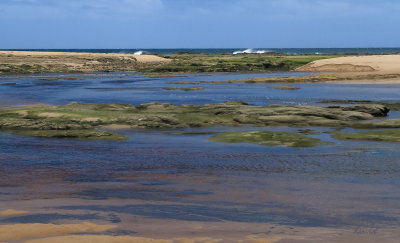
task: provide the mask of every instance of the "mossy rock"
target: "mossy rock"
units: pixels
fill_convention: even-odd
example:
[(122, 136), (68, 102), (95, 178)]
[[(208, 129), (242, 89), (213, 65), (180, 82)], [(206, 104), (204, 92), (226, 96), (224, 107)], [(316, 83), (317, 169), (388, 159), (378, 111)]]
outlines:
[(273, 89), (288, 90), (297, 90), (301, 89), (298, 87), (294, 87), (290, 85), (284, 85), (280, 86), (277, 86), (267, 87)]
[[(85, 130), (92, 131), (103, 126), (115, 124), (128, 126), (134, 128), (161, 129), (169, 129), (197, 127), (228, 126), (250, 125), (259, 126), (279, 126), (302, 127), (312, 126), (333, 127), (378, 128), (400, 128), (400, 120), (366, 121), (387, 115), (388, 110), (385, 106), (373, 104), (359, 105), (351, 107), (342, 107), (338, 106), (330, 107), (273, 105), (267, 106), (251, 106), (244, 102), (238, 101), (230, 101), (226, 103), (198, 105), (175, 105), (167, 103), (156, 102), (135, 106), (127, 104), (72, 103), (64, 106), (51, 106), (29, 107), (18, 109), (8, 109), (0, 110), (0, 130), (9, 131), (38, 131), (31, 136), (37, 136), (45, 131), (52, 131), (63, 130), (68, 131)], [(70, 137), (85, 137), (82, 135), (77, 135), (73, 132), (65, 132)], [(85, 136), (107, 138), (107, 136), (96, 136)], [(58, 137), (47, 135), (39, 135), (46, 137)]]
[(252, 143), (260, 145), (273, 146), (296, 147), (312, 147), (314, 146), (331, 144), (332, 143), (324, 142), (316, 138), (312, 138), (294, 133), (262, 131), (263, 132), (252, 131), (254, 132), (234, 132), (219, 134), (214, 136), (209, 139), (212, 141), (218, 142), (235, 143)]
[(328, 99), (326, 100), (322, 100), (318, 103), (335, 104), (371, 104), (373, 103), (382, 105), (386, 107), (390, 110), (395, 111), (400, 111), (400, 102), (381, 102), (369, 100), (344, 100), (332, 99)]
[(357, 141), (369, 141), (390, 142), (400, 142), (400, 130), (385, 130), (383, 131), (362, 132), (348, 133), (335, 133), (335, 134), (331, 136), (336, 139), (342, 140)]
[(13, 131), (13, 134), (23, 136), (37, 137), (46, 138), (70, 138), (74, 139), (95, 140), (110, 140), (119, 141), (128, 140), (129, 138), (119, 134), (111, 132), (95, 130), (88, 130), (27, 130)]
[(204, 88), (202, 87), (191, 87), (193, 88), (187, 87), (167, 87), (163, 89), (166, 90), (175, 90), (190, 91), (195, 91), (204, 90)]

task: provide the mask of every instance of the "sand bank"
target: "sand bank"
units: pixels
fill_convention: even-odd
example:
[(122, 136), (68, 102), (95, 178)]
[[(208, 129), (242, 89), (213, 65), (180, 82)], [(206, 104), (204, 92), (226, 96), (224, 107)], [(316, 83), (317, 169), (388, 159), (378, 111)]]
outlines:
[(61, 225), (49, 224), (40, 224), (36, 223), (32, 224), (24, 224), (4, 225), (0, 225), (0, 241), (12, 240), (16, 240), (33, 237), (52, 236), (62, 235), (75, 233), (94, 232), (100, 232), (115, 228), (115, 226), (111, 225), (98, 225), (91, 223), (84, 222), (80, 224), (65, 224)]
[(62, 73), (81, 72), (85, 73), (90, 72), (119, 72), (136, 71), (144, 67), (162, 63), (166, 63), (171, 60), (153, 55), (139, 55), (129, 54), (107, 53), (83, 53), (61, 52), (46, 52), (24, 51), (0, 51), (0, 74), (27, 74), (50, 73)]
[(341, 73), (357, 73), (363, 72), (385, 74), (396, 74), (400, 73), (400, 55), (372, 55), (370, 56), (354, 56), (333, 58), (314, 61), (306, 65), (296, 69), (296, 71), (328, 72)]
[(40, 57), (44, 58), (48, 57), (59, 58), (66, 57), (89, 58), (129, 58), (127, 59), (133, 58), (142, 63), (166, 62), (171, 61), (168, 59), (153, 55), (137, 55), (131, 54), (109, 53), (91, 53), (69, 52), (51, 52), (29, 51), (0, 51), (0, 55), (6, 55), (12, 57)]

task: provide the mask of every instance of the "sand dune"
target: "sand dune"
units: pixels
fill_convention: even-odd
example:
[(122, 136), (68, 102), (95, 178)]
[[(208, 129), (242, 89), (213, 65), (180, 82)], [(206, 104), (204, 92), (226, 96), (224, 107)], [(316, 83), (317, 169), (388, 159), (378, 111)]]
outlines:
[(359, 56), (341, 57), (329, 59), (318, 60), (296, 69), (296, 71), (312, 71), (346, 73), (355, 72), (357, 73), (362, 72), (366, 72), (386, 74), (391, 74), (400, 73), (400, 55), (372, 55), (370, 56)]
[(112, 53), (91, 53), (69, 52), (51, 52), (29, 51), (0, 51), (0, 55), (9, 55), (17, 57), (47, 57), (51, 56), (56, 57), (79, 57), (86, 58), (84, 57), (99, 58), (135, 58), (139, 62), (143, 63), (164, 62), (169, 62), (170, 60), (160, 57), (153, 55), (136, 55), (132, 54)]
[(20, 74), (55, 73), (68, 73), (81, 72), (85, 73), (92, 72), (126, 72), (137, 71), (144, 66), (169, 62), (171, 60), (154, 55), (138, 55), (130, 54), (108, 53), (95, 53), (63, 52), (47, 52), (25, 51), (0, 51), (0, 74)]

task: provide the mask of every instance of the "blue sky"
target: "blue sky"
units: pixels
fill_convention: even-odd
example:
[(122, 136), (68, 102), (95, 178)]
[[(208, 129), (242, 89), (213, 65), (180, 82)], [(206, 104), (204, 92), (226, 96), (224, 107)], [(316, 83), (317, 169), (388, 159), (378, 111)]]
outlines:
[(400, 1), (391, 0), (232, 0), (0, 0), (0, 49), (17, 48), (191, 48), (278, 47), (400, 47)]

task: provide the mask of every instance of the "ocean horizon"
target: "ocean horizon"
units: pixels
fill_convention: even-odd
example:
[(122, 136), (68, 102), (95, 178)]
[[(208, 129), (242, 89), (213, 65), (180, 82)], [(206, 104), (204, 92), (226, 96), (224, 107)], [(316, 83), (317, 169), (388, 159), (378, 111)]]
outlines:
[(252, 54), (275, 53), (280, 53), (288, 55), (303, 55), (318, 54), (322, 55), (337, 54), (396, 54), (400, 53), (400, 47), (395, 47), (391, 48), (159, 48), (161, 49), (151, 48), (115, 49), (1, 49), (4, 51), (33, 51), (56, 52), (75, 52), (98, 53), (114, 53), (139, 54), (156, 54), (167, 55), (181, 52), (192, 53), (215, 54), (221, 54), (225, 53), (234, 54), (241, 54), (245, 53)]

